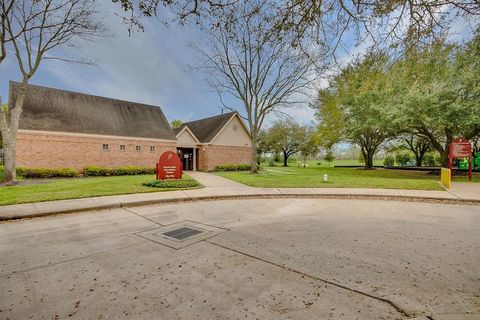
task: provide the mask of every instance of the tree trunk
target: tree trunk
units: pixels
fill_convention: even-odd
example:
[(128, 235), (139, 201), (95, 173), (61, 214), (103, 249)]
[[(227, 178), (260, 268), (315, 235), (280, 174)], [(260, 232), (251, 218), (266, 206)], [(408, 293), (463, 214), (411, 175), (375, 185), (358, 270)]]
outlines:
[(368, 170), (372, 169), (373, 167), (373, 157), (375, 152), (366, 148), (364, 151), (362, 147), (362, 154), (364, 158), (365, 163), (364, 168)]
[(449, 166), (449, 148), (445, 148), (443, 151), (439, 151), (441, 156), (441, 164), (443, 168), (448, 168)]
[(4, 110), (0, 111), (0, 130), (3, 138), (4, 152), (4, 179), (7, 184), (16, 184), (16, 166), (15, 162), (16, 154), (16, 139), (20, 116), (22, 112), (24, 101), (26, 96), (27, 84), (29, 78), (25, 77), (19, 87), (17, 96), (15, 102), (9, 105), (14, 105), (13, 109), (10, 109), (5, 112)]
[(372, 152), (367, 152), (367, 156), (366, 163), (365, 162), (366, 169), (372, 169), (373, 167), (373, 159), (374, 153)]
[(288, 166), (288, 157), (289, 157), (288, 153), (284, 151), (283, 154), (283, 158), (284, 162), (283, 166), (285, 167)]
[(250, 164), (250, 173), (253, 174), (258, 173), (258, 166), (257, 143), (257, 135), (254, 131), (252, 134), (251, 159)]
[(11, 141), (10, 140), (12, 139), (7, 138), (6, 140), (4, 137), (4, 143), (3, 147), (4, 153), (4, 179), (7, 185), (8, 184), (14, 184), (16, 180), (15, 154), (15, 140)]
[(423, 155), (417, 154), (415, 154), (415, 163), (417, 167), (421, 167), (422, 165), (423, 159)]

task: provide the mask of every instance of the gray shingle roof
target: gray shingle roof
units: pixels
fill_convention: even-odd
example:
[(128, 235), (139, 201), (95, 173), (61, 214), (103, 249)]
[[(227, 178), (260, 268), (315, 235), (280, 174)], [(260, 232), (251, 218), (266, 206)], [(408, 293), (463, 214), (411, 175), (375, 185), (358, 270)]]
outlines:
[(176, 129), (175, 133), (178, 134), (183, 127), (186, 126), (189, 128), (201, 143), (209, 143), (226, 124), (235, 113), (236, 112), (232, 112), (224, 114), (215, 116), (198, 120), (185, 123), (180, 127)]
[[(26, 97), (18, 129), (91, 134), (131, 137), (176, 140), (176, 136), (172, 130), (160, 107), (79, 93), (33, 85), (28, 85)], [(13, 103), (16, 97), (19, 83), (10, 81), (10, 93), (9, 102)]]

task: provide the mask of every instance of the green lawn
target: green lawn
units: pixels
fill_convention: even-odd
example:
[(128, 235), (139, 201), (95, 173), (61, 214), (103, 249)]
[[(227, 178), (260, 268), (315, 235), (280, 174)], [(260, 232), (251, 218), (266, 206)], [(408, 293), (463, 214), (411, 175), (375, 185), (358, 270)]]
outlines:
[[(310, 160), (306, 162), (308, 163), (307, 164), (312, 167), (323, 167), (344, 166), (363, 166), (364, 164), (365, 163), (361, 163), (357, 160), (335, 160), (329, 164), (327, 161), (323, 160)], [(374, 160), (373, 162), (375, 166), (383, 166), (383, 160)], [(298, 159), (296, 163), (290, 163), (289, 166), (296, 167), (300, 164), (301, 166), (302, 162)], [(283, 166), (283, 162), (278, 162), (274, 164), (277, 166)], [(264, 166), (269, 166), (265, 162)]]
[[(124, 194), (154, 192), (177, 190), (181, 189), (145, 187), (141, 185), (144, 182), (154, 180), (156, 176), (150, 175), (139, 175), (135, 176), (90, 177), (86, 178), (69, 178), (49, 180), (48, 179), (31, 181), (27, 180), (22, 183), (28, 183), (30, 184), (5, 187), (0, 187), (0, 205), (5, 205), (36, 202), (55, 200), (82, 198), (96, 196), (102, 196)], [(192, 179), (186, 175), (185, 178)]]
[[(218, 175), (255, 187), (309, 187), (354, 188), (377, 188), (400, 189), (435, 190), (443, 190), (443, 188), (439, 183), (440, 177), (428, 175), (422, 172), (376, 169), (378, 170), (361, 170), (353, 168), (338, 168), (318, 166), (312, 166), (305, 168), (296, 166), (282, 167), (275, 167), (263, 166), (262, 171), (258, 174), (252, 175), (247, 172), (217, 172)], [(467, 181), (467, 177), (455, 177), (453, 181)], [(328, 174), (328, 183), (323, 182), (323, 174)], [(480, 182), (480, 175), (475, 175), (475, 182)]]

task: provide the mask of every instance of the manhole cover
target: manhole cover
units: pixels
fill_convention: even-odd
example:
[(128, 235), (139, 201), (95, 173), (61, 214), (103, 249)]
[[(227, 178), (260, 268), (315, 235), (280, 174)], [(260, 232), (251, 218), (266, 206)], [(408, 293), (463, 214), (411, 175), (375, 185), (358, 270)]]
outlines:
[(178, 240), (183, 240), (198, 234), (202, 233), (203, 231), (195, 229), (188, 227), (181, 227), (167, 232), (161, 233), (164, 235), (168, 237), (174, 238)]
[(191, 245), (220, 234), (221, 233), (228, 231), (228, 229), (202, 224), (194, 221), (184, 220), (176, 223), (144, 231), (136, 234), (143, 238), (169, 247), (177, 250)]

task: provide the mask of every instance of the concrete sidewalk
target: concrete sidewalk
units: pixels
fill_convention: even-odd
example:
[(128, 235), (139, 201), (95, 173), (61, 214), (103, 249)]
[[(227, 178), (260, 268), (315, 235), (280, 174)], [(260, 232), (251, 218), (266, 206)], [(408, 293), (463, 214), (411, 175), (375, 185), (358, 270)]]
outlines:
[(158, 192), (86, 198), (43, 202), (4, 206), (0, 207), (0, 220), (6, 220), (27, 218), (74, 212), (145, 205), (159, 203), (237, 198), (266, 197), (276, 197), (280, 198), (293, 197), (319, 198), (324, 197), (330, 198), (334, 197), (343, 198), (383, 198), (391, 200), (429, 201), (427, 200), (466, 202), (480, 204), (480, 184), (455, 183), (450, 191), (406, 190), (386, 189), (348, 188), (258, 188), (247, 186), (231, 180), (208, 173), (198, 172), (188, 172), (188, 174), (202, 184), (205, 188), (179, 191)]

